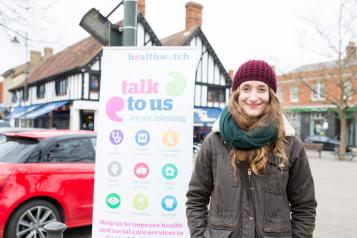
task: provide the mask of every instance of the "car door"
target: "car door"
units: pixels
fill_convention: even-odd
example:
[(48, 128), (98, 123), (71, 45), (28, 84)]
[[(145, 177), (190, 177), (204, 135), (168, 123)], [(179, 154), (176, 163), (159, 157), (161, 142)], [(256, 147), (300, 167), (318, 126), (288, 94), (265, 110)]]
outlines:
[(93, 146), (89, 138), (83, 137), (78, 138), (74, 138), (59, 140), (52, 144), (45, 154), (43, 154), (42, 160), (49, 165), (52, 164), (56, 167), (54, 182), (58, 183), (58, 191), (62, 198), (66, 216), (66, 221), (67, 225), (82, 225), (91, 223), (93, 201), (94, 179), (94, 162), (95, 156)]

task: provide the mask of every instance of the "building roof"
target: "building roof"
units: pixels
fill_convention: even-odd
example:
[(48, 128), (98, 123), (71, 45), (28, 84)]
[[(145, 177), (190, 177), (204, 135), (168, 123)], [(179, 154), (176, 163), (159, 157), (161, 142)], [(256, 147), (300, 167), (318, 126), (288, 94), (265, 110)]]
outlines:
[(164, 38), (160, 40), (163, 46), (180, 46), (187, 45), (187, 44), (191, 38), (192, 34), (196, 31), (197, 28), (193, 28), (189, 31), (182, 31), (171, 35)]
[(29, 75), (28, 83), (30, 84), (41, 79), (47, 78), (51, 76), (59, 75), (59, 74), (79, 68), (89, 63), (102, 49), (102, 45), (98, 42), (92, 37), (88, 37), (63, 50), (56, 54), (51, 56), (45, 61)]
[[(336, 60), (332, 61), (328, 61), (316, 63), (303, 65), (290, 71), (289, 73), (295, 73), (309, 71), (314, 71), (324, 69), (333, 68), (338, 67), (338, 61)], [(346, 63), (344, 64), (347, 66), (357, 65), (357, 59), (352, 59), (354, 60), (350, 60)]]
[[(15, 77), (19, 75), (24, 73), (26, 64), (23, 64), (16, 66), (4, 72), (1, 76), (5, 78), (11, 75), (13, 76), (11, 77)], [(29, 62), (26, 63), (29, 64)]]
[[(202, 27), (194, 27), (187, 31), (183, 31), (173, 34), (162, 39), (161, 40), (162, 45), (165, 46), (185, 46), (189, 45), (192, 39), (196, 37), (200, 37), (200, 38), (205, 46), (206, 46), (207, 52), (211, 54), (214, 60), (217, 64), (227, 80), (227, 85), (230, 85), (231, 82), (230, 77), (218, 57), (210, 43), (208, 41), (201, 28)], [(206, 53), (205, 51), (201, 53), (201, 57)]]

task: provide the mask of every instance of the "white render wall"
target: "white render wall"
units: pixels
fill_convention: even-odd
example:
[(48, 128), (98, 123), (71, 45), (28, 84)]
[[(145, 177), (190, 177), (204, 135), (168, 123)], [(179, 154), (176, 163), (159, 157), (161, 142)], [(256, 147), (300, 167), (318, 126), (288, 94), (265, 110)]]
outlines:
[(74, 100), (70, 108), (70, 129), (73, 130), (79, 130), (80, 128), (80, 110), (90, 110), (94, 111), (94, 130), (95, 128), (96, 130), (99, 116), (98, 118), (99, 101), (92, 101), (76, 100), (75, 102)]
[(226, 89), (225, 103), (218, 103), (207, 102), (207, 85), (201, 85), (204, 84), (210, 84), (211, 87), (215, 85), (220, 86), (226, 86), (226, 81), (224, 75), (220, 70), (219, 66), (215, 62), (213, 56), (206, 51), (207, 50), (201, 39), (197, 36), (190, 41), (190, 46), (198, 46), (201, 50), (201, 61), (197, 70), (197, 75), (195, 87), (195, 97), (194, 102), (195, 106), (208, 107), (218, 107), (222, 108), (228, 104), (230, 93), (230, 88)]

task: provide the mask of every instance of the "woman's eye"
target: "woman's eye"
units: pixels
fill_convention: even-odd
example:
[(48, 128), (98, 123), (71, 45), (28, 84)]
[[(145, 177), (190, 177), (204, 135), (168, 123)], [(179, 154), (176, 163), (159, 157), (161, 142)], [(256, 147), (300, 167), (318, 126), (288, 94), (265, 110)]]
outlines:
[(259, 91), (260, 92), (266, 92), (268, 90), (264, 88), (260, 88)]

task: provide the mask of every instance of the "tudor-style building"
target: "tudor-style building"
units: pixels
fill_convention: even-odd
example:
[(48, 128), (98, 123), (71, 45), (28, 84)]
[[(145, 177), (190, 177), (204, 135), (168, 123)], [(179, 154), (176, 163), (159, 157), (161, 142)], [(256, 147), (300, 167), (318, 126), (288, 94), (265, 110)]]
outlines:
[[(93, 37), (89, 37), (50, 57), (29, 75), (28, 86), (29, 91), (28, 98), (23, 98), (24, 84), (12, 89), (13, 97), (12, 111), (7, 117), (16, 125), (20, 124), (19, 121), (26, 121), (28, 126), (79, 129), (94, 129), (97, 122), (98, 106), (101, 69), (101, 59), (102, 47)], [(186, 26), (185, 30), (159, 40), (144, 17), (145, 11), (145, 0), (138, 0), (138, 21), (137, 46), (196, 46), (200, 48), (201, 54), (195, 76), (195, 102), (195, 130), (198, 135), (207, 133), (209, 127), (217, 118), (219, 114), (228, 101), (230, 91), (231, 79), (201, 29), (202, 17), (202, 5), (192, 2), (186, 3)]]

